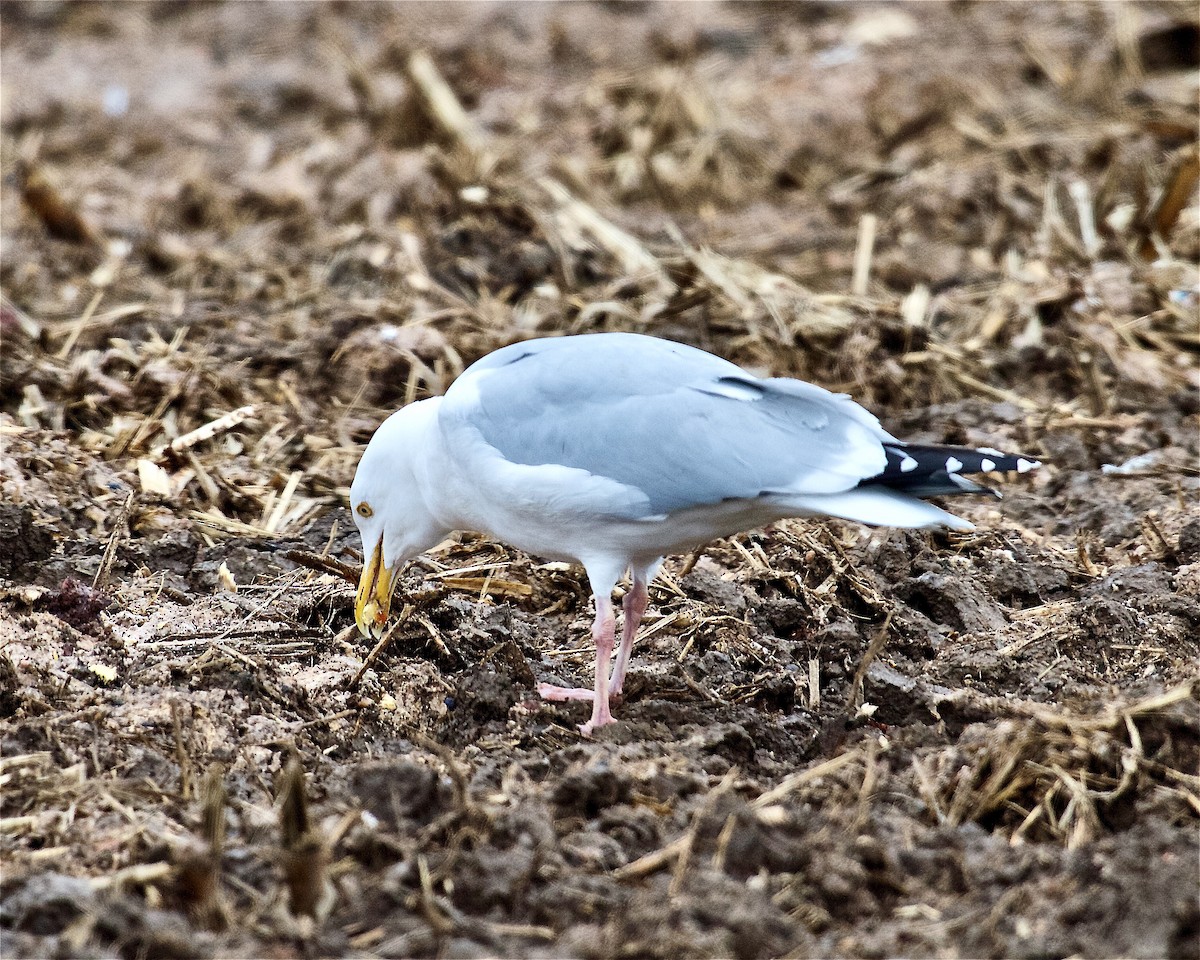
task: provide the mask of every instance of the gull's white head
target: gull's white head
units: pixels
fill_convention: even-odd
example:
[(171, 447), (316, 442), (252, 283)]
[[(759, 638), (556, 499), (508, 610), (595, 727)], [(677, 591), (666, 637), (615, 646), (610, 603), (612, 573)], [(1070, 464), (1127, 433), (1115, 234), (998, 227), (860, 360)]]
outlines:
[(449, 531), (434, 518), (423, 491), (421, 461), (429, 452), (430, 434), (440, 397), (411, 404), (389, 417), (378, 429), (364, 451), (351, 486), (350, 507), (362, 541), (364, 565), (356, 600), (356, 622), (364, 635), (380, 636), (386, 623), (396, 574), (401, 564), (438, 543)]

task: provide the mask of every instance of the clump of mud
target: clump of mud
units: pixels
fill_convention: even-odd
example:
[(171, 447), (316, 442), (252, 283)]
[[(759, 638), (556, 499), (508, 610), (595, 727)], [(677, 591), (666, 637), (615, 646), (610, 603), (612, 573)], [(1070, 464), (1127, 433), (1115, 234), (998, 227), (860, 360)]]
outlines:
[[(1189, 5), (441, 5), (118, 6), (18, 3), (5, 5), (0, 208), (0, 952), (5, 956), (1197, 956), (1200, 561), (1197, 302), (1196, 13)], [(630, 329), (697, 344), (764, 374), (800, 376), (854, 395), (905, 439), (1020, 450), (1046, 466), (1002, 484), (1004, 500), (953, 503), (978, 529), (952, 536), (793, 520), (668, 560), (655, 586), (615, 726), (581, 738), (585, 706), (541, 703), (537, 681), (589, 682), (589, 592), (581, 572), (463, 533), (407, 567), (396, 600), (409, 616), (377, 651), (353, 627), (353, 586), (362, 558), (345, 500), (361, 446), (393, 408), (444, 389), (470, 361), (522, 337)]]

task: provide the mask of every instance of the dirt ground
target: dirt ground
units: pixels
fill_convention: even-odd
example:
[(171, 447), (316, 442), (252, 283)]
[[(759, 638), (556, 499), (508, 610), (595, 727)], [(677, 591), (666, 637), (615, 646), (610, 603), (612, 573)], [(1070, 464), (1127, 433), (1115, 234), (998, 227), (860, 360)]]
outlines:
[[(3, 3), (0, 378), (0, 954), (6, 957), (1200, 957), (1200, 512), (1197, 148), (1198, 23), (1194, 4), (97, 4)], [(576, 731), (587, 706), (539, 703), (534, 679), (588, 683), (590, 609), (582, 572), (464, 533), (407, 568), (398, 595), (409, 615), (379, 651), (353, 630), (353, 583), (361, 558), (345, 499), (361, 447), (388, 411), (435, 392), (486, 351), (535, 334), (631, 329), (698, 344), (765, 374), (800, 376), (855, 395), (902, 438), (1013, 449), (1045, 461), (1042, 470), (1004, 481), (1004, 501), (956, 500), (978, 531), (951, 536), (790, 521), (669, 560), (652, 594), (618, 723), (587, 739)]]

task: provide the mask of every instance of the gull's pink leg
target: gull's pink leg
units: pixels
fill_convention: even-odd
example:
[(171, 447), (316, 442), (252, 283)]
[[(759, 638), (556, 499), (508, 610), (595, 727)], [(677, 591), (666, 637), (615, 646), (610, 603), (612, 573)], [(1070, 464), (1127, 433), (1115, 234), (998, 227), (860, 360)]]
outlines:
[[(597, 612), (592, 631), (596, 647), (596, 674), (597, 680), (595, 689), (563, 687), (544, 683), (538, 683), (537, 692), (541, 698), (548, 701), (588, 700), (593, 702), (593, 715), (584, 732), (589, 732), (592, 728), (613, 722), (608, 703), (608, 665), (611, 658), (615, 636), (615, 618), (611, 599), (606, 596), (595, 596)], [(602, 677), (604, 692), (602, 709), (596, 708), (597, 696), (601, 687)]]
[(560, 702), (575, 700), (593, 700), (596, 692), (590, 688), (579, 688), (565, 687), (544, 683), (537, 683), (537, 693), (540, 698), (547, 701)]
[(610, 695), (618, 695), (622, 692), (623, 684), (631, 654), (633, 642), (648, 602), (648, 583), (635, 572), (630, 590), (624, 597), (623, 610), (622, 640), (613, 669), (610, 685)]
[(614, 722), (610, 709), (609, 698), (609, 665), (611, 661), (615, 637), (615, 618), (611, 598), (596, 596), (597, 611), (592, 633), (596, 646), (595, 677), (595, 687), (591, 720), (580, 726), (581, 733), (588, 734), (597, 728)]

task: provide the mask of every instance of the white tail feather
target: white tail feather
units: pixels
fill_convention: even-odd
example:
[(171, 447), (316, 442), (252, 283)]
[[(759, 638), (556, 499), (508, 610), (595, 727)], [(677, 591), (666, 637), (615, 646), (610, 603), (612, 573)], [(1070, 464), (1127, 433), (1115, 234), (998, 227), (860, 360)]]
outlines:
[(788, 496), (786, 504), (805, 514), (831, 516), (872, 525), (919, 529), (949, 529), (967, 531), (975, 529), (973, 524), (934, 505), (894, 490), (880, 487), (863, 487), (836, 494), (820, 495)]

